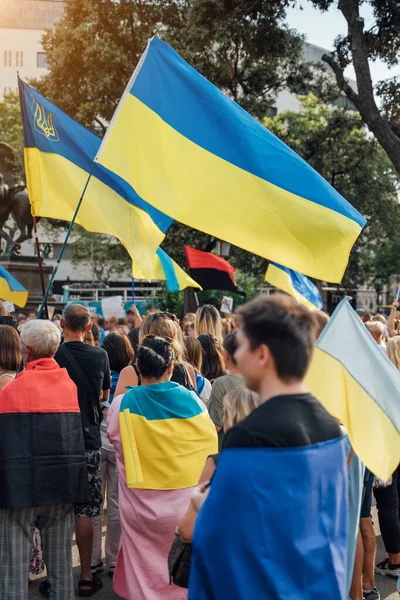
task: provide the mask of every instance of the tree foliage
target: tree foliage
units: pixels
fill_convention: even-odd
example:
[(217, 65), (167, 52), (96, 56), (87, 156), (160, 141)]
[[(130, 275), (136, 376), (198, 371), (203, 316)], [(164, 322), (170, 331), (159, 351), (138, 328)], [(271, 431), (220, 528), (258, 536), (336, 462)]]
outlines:
[[(378, 262), (378, 251), (380, 247), (394, 239), (400, 224), (400, 207), (398, 203), (396, 174), (389, 160), (377, 142), (367, 134), (358, 114), (341, 108), (330, 108), (311, 95), (302, 98), (302, 109), (299, 113), (289, 112), (282, 113), (275, 118), (266, 120), (267, 127), (315, 168), (340, 193), (367, 218), (367, 223), (352, 252), (349, 265), (343, 281), (344, 285), (350, 289), (373, 278), (380, 269)], [(387, 263), (387, 271), (382, 275), (389, 275), (392, 267)]]
[(21, 176), (23, 172), (23, 134), (18, 95), (13, 92), (9, 92), (0, 103), (0, 143), (8, 144), (16, 153), (3, 152), (0, 147), (0, 172), (5, 171), (12, 173), (17, 178)]
[(95, 128), (104, 133), (106, 127), (105, 123), (110, 121), (118, 102), (147, 43), (148, 39), (165, 28), (179, 28), (182, 9), (182, 2), (171, 0), (121, 0), (117, 3), (110, 0), (69, 0), (65, 5), (64, 15), (58, 24), (44, 35), (43, 46), (46, 52), (50, 70), (49, 74), (36, 83), (38, 88), (54, 102), (88, 128)]
[(65, 14), (59, 23), (45, 35), (43, 42), (50, 69), (49, 74), (34, 84), (50, 99), (83, 124), (104, 133), (106, 127), (149, 39), (154, 35), (164, 38), (180, 51), (186, 59), (253, 114), (263, 116), (267, 107), (274, 101), (275, 94), (284, 87), (296, 85), (305, 68), (300, 62), (302, 36), (288, 29), (283, 22), (285, 11), (281, 0), (121, 0), (117, 3), (110, 0), (70, 0), (65, 5)]
[[(400, 3), (396, 0), (325, 0), (310, 0), (313, 5), (323, 11), (334, 10), (337, 6), (346, 20), (348, 31), (346, 36), (337, 36), (335, 40), (335, 52), (324, 56), (323, 60), (334, 70), (338, 87), (358, 109), (363, 120), (376, 137), (397, 171), (400, 175), (400, 130), (398, 101), (400, 93), (400, 78), (396, 77), (386, 82), (379, 82), (374, 89), (370, 67), (372, 62), (380, 58), (390, 67), (400, 64)], [(344, 71), (349, 64), (354, 67), (357, 84), (357, 92), (351, 87), (344, 76)], [(374, 20), (373, 26), (367, 29), (361, 12), (365, 5), (372, 9)], [(381, 98), (381, 107), (377, 104), (375, 93)]]
[[(187, 60), (206, 77), (256, 117), (265, 117), (268, 107), (273, 105), (277, 92), (284, 88), (295, 88), (308, 74), (308, 67), (300, 60), (303, 41), (303, 36), (289, 29), (284, 22), (286, 6), (279, 0), (193, 0), (188, 10), (186, 27), (183, 35), (177, 40), (178, 48)], [(169, 36), (171, 43), (175, 46), (174, 31)]]
[(111, 236), (88, 232), (76, 225), (73, 231), (73, 252), (72, 264), (77, 265), (84, 264), (88, 265), (91, 271), (93, 282), (107, 283), (119, 275), (125, 275), (130, 272), (131, 266), (131, 260), (123, 245), (117, 240)]

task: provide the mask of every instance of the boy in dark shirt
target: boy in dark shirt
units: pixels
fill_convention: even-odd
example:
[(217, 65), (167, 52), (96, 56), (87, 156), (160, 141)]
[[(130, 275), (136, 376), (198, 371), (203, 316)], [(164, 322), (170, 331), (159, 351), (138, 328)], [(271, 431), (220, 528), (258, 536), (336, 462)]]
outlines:
[(265, 402), (245, 419), (227, 433), (223, 447), (280, 447), (305, 446), (340, 437), (341, 431), (337, 422), (307, 390), (302, 381), (311, 358), (315, 339), (314, 334), (315, 323), (310, 312), (290, 298), (279, 295), (268, 297), (261, 297), (239, 309), (238, 313), (241, 325), (237, 335), (238, 348), (235, 357), (246, 386), (260, 395)]

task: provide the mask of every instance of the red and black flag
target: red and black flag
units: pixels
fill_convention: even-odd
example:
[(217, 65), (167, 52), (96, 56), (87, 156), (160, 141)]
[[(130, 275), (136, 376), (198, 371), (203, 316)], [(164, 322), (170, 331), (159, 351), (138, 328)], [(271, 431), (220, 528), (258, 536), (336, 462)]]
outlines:
[(242, 295), (246, 294), (238, 287), (233, 274), (236, 269), (225, 260), (211, 253), (202, 251), (186, 246), (184, 246), (189, 269), (192, 278), (200, 284), (204, 290), (220, 290), (227, 291)]

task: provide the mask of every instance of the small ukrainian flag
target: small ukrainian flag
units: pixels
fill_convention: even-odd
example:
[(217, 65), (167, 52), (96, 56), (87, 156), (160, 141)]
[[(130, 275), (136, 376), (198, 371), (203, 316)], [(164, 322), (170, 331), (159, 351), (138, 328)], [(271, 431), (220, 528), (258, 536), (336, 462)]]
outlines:
[[(202, 289), (202, 287), (193, 279), (173, 260), (169, 257), (167, 253), (160, 248), (158, 248), (153, 261), (153, 270), (151, 279), (165, 281), (170, 292), (181, 291), (188, 287)], [(132, 277), (136, 279), (145, 279), (139, 268), (132, 262)]]
[(22, 308), (25, 306), (28, 298), (28, 292), (17, 279), (14, 278), (4, 267), (0, 266), (0, 298), (5, 301), (13, 303)]
[(304, 305), (311, 310), (322, 309), (323, 303), (318, 288), (305, 276), (297, 272), (276, 263), (271, 262), (268, 267), (265, 276), (265, 281), (284, 292), (294, 297), (299, 303)]

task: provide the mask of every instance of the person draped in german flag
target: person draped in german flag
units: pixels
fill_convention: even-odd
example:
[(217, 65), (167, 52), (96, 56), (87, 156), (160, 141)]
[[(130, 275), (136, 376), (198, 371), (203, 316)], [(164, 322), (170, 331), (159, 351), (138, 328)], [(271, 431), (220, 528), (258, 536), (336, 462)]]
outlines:
[(108, 436), (115, 449), (119, 475), (119, 502), (121, 521), (121, 542), (114, 578), (114, 591), (127, 600), (149, 599), (156, 600), (185, 600), (188, 591), (170, 585), (168, 580), (167, 557), (176, 528), (187, 509), (192, 489), (196, 485), (208, 456), (217, 452), (217, 433), (204, 404), (195, 392), (171, 381), (175, 357), (171, 341), (152, 335), (144, 336), (137, 357), (137, 367), (141, 377), (141, 386), (133, 388), (113, 400), (108, 413)]
[(24, 325), (21, 338), (24, 349), (26, 368), (0, 392), (0, 559), (2, 572), (0, 578), (0, 600), (13, 600), (26, 597), (29, 565), (34, 527), (40, 531), (49, 584), (52, 588), (52, 597), (62, 600), (69, 600), (74, 596), (72, 568), (72, 536), (75, 522), (73, 504), (88, 501), (89, 495), (81, 419), (76, 385), (69, 377), (66, 369), (60, 368), (54, 359), (60, 340), (60, 330), (50, 321), (35, 320)]

